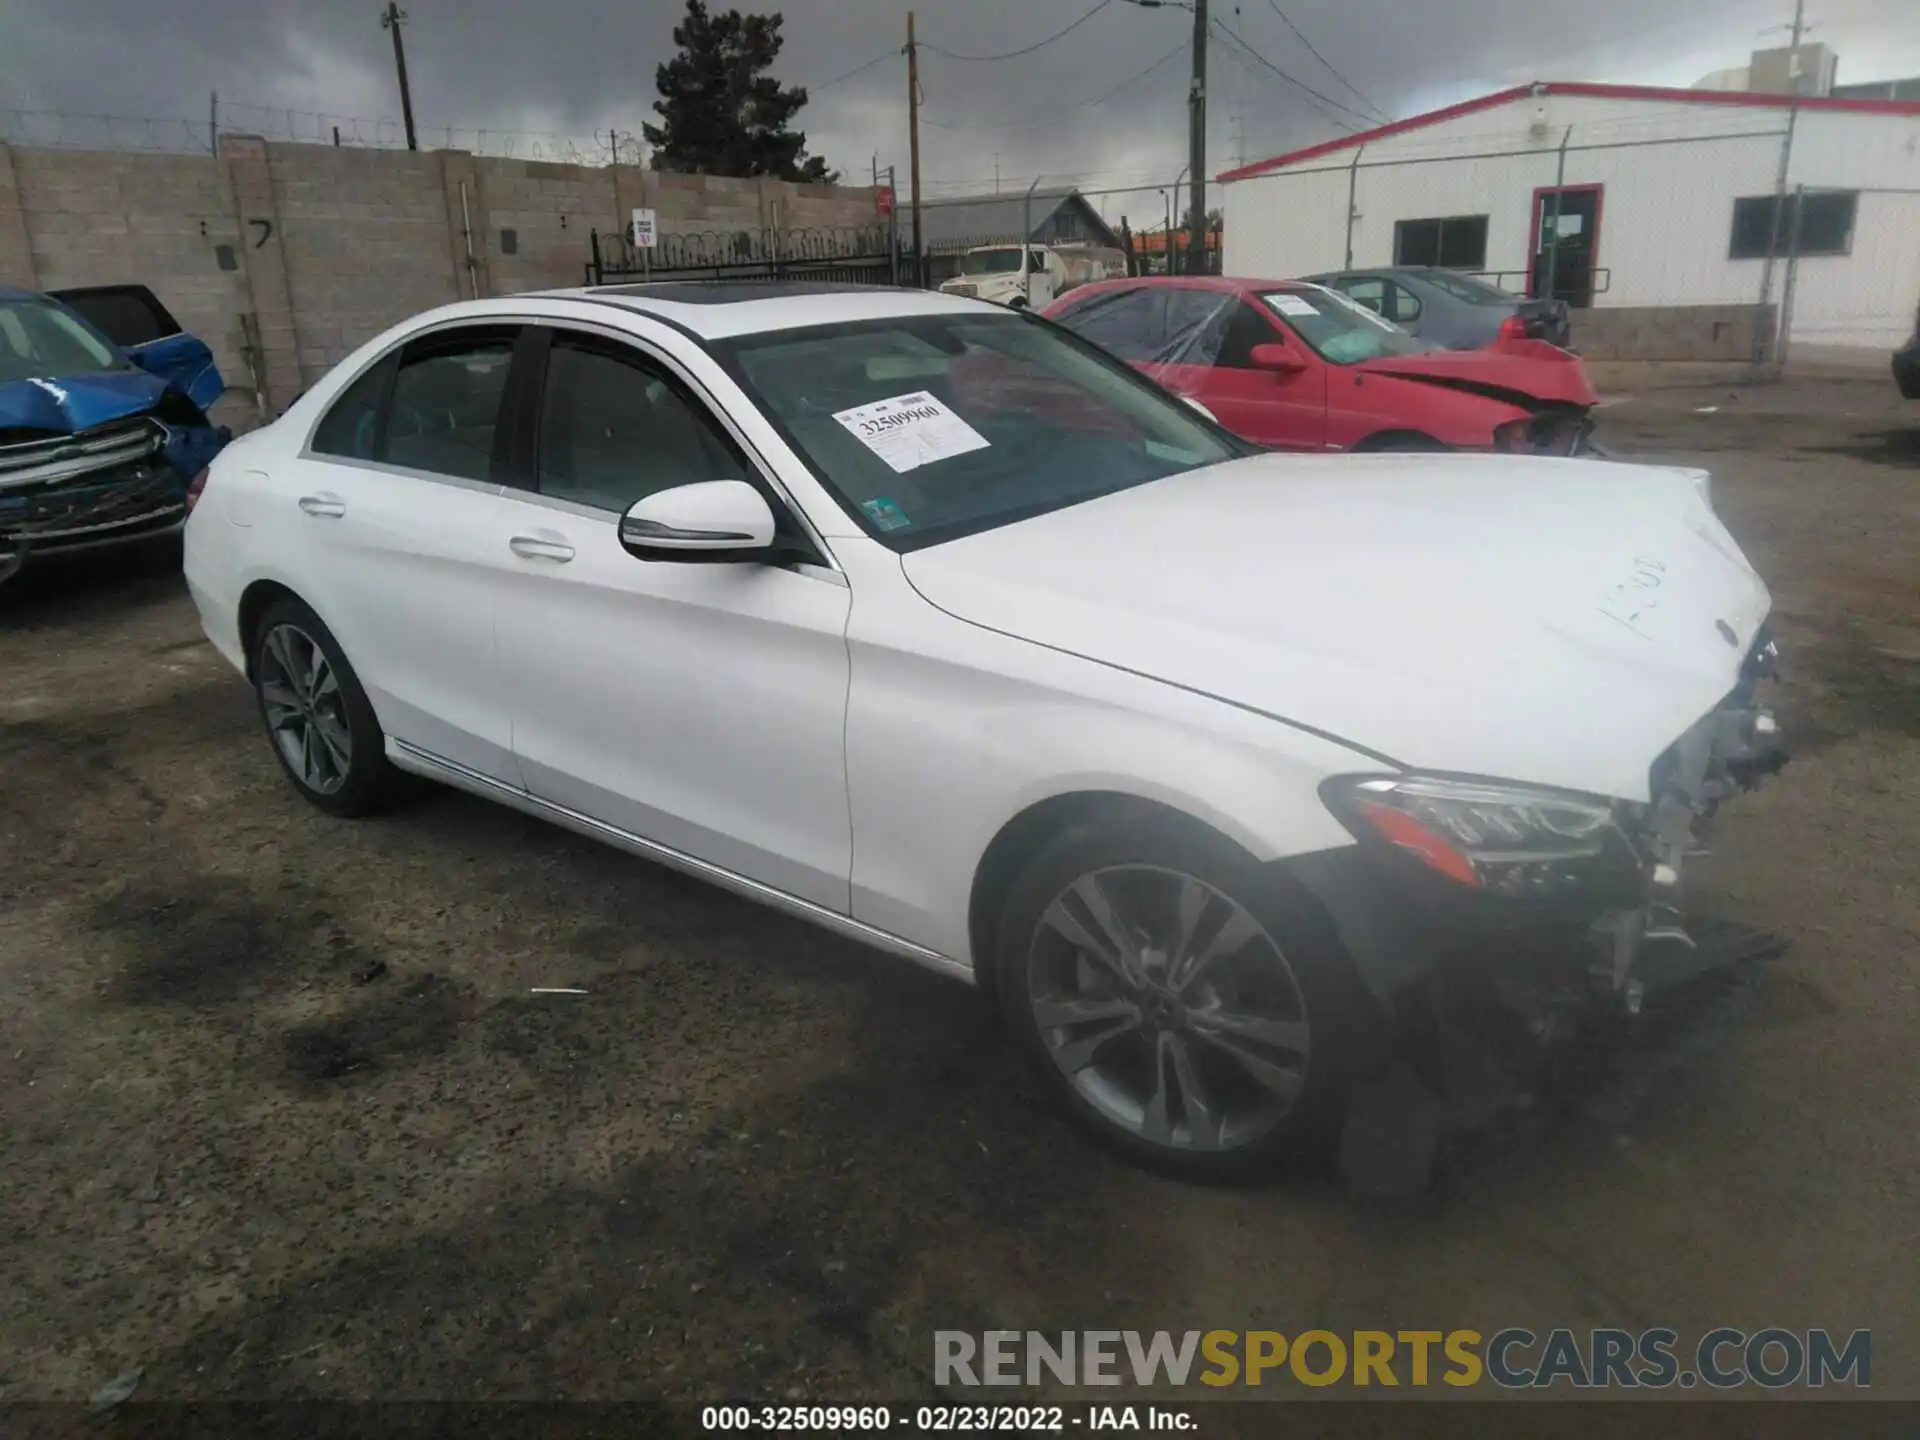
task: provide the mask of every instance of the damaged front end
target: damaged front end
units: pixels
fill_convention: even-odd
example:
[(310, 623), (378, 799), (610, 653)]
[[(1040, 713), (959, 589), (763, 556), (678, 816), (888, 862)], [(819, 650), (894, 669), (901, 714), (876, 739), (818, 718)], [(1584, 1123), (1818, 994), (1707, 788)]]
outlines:
[(143, 287), (117, 287), (114, 296), (137, 289), (149, 304), (158, 338), (125, 350), (81, 313), (51, 297), (0, 289), (0, 572), (13, 573), (30, 553), (35, 560), (153, 539), (180, 530), (190, 506), (190, 485), (232, 437), (229, 428), (212, 425), (205, 410), (225, 388), (206, 346), (174, 325)]
[(231, 432), (209, 426), (190, 401), (170, 390), (153, 411), (62, 434), (22, 426), (0, 431), (0, 536), (6, 537), (5, 551), (22, 556), (29, 550), (36, 559), (150, 539), (178, 531), (186, 517), (188, 484), (225, 444)]
[[(1690, 861), (1704, 854), (1708, 828), (1724, 800), (1778, 772), (1789, 759), (1780, 725), (1760, 694), (1775, 670), (1778, 651), (1763, 626), (1748, 653), (1735, 688), (1668, 747), (1651, 765), (1649, 802), (1633, 803), (1436, 777), (1361, 777), (1327, 787), (1328, 803), (1364, 843), (1356, 848), (1288, 861), (1289, 874), (1319, 898), (1387, 1017), (1389, 1045), (1370, 1068), (1378, 1082), (1358, 1087), (1351, 1133), (1373, 1158), (1356, 1163), (1375, 1176), (1422, 1173), (1445, 1134), (1482, 1125), (1503, 1109), (1525, 1110), (1585, 1041), (1625, 1044), (1660, 997), (1690, 994), (1784, 948), (1781, 938), (1725, 918), (1688, 915), (1682, 897)], [(1537, 797), (1530, 823), (1510, 810), (1514, 795)], [(1408, 1109), (1417, 1088), (1426, 1098)]]

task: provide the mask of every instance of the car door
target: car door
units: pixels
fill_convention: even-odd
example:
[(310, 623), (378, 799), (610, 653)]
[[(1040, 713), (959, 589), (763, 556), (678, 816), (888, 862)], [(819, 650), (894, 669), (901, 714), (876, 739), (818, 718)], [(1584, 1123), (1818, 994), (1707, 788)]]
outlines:
[[(1281, 449), (1319, 450), (1325, 438), (1326, 367), (1319, 357), (1268, 313), (1242, 297), (1234, 297), (1213, 363), (1205, 377), (1199, 397), (1227, 428), (1255, 443)], [(1301, 362), (1301, 369), (1289, 372), (1254, 366), (1251, 352), (1256, 345), (1285, 345)]]
[(203, 410), (210, 408), (226, 388), (208, 345), (185, 331), (147, 286), (134, 284), (50, 291), (51, 296), (78, 313), (144, 369), (190, 397)]
[(843, 575), (815, 548), (818, 564), (722, 563), (638, 559), (620, 545), (617, 522), (633, 502), (669, 486), (721, 479), (742, 479), (762, 489), (792, 544), (812, 545), (782, 499), (692, 383), (669, 359), (670, 339), (651, 348), (598, 332), (553, 329), (545, 337), (529, 487), (508, 492), (496, 547), (510, 559), (496, 607), (502, 665), (512, 681), (513, 744), (526, 787), (545, 801), (841, 914), (848, 912), (851, 845), (844, 750), (850, 597)]
[(384, 356), (351, 382), (322, 416), (302, 453), (261, 487), (263, 511), (243, 518), (279, 529), (293, 585), (332, 630), (369, 694), (384, 731), (392, 738), (501, 782), (518, 782), (493, 633), (494, 596), (503, 564), (495, 543), (501, 522), (495, 451), (501, 447), (499, 423), (519, 326), (470, 324), (434, 329)]

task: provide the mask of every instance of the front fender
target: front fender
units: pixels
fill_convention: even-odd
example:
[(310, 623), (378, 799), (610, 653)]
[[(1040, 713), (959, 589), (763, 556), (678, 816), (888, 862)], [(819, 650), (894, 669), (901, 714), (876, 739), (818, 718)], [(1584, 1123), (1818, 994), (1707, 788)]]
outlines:
[(993, 839), (1013, 818), (1049, 799), (1090, 792), (1150, 800), (1210, 827), (1263, 863), (1354, 843), (1319, 799), (1318, 784), (1329, 774), (1379, 765), (1334, 741), (1199, 694), (983, 628), (936, 609), (907, 585), (896, 556), (871, 541), (836, 547), (856, 595), (848, 637), (852, 659), (847, 728), (848, 786), (853, 835), (850, 900), (855, 917), (966, 963), (972, 963), (967, 913), (975, 875)]

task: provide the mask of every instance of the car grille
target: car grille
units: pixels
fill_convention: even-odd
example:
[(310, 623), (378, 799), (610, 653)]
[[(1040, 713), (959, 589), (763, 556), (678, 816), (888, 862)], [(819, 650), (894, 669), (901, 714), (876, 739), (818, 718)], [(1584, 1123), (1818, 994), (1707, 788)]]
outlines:
[(180, 479), (161, 456), (166, 432), (155, 420), (143, 418), (98, 427), (91, 431), (0, 446), (0, 535), (23, 537), (37, 554), (169, 529), (187, 513)]

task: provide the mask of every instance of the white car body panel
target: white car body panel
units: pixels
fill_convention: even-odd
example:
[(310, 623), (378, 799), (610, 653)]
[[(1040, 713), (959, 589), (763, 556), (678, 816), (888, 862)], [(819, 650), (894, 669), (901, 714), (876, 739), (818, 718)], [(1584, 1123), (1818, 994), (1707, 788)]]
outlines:
[(619, 545), (615, 519), (525, 495), (499, 499), (511, 535), (538, 533), (574, 550), (568, 563), (532, 561), (503, 571), (492, 612), (503, 669), (512, 679), (512, 742), (524, 786), (536, 794), (834, 910), (847, 911), (850, 850), (844, 743), (848, 672), (845, 632), (851, 596), (843, 583), (769, 566), (638, 561)]
[(921, 595), (950, 614), (1306, 724), (1415, 767), (1472, 773), (1645, 801), (1652, 758), (1729, 691), (1769, 605), (1767, 592), (1684, 472), (1589, 461), (1455, 455), (1423, 457), (1413, 464), (1387, 457), (1258, 457), (1136, 488), (905, 556), (905, 572)]
[[(879, 289), (712, 305), (555, 294), (456, 304), (394, 328), (349, 357), (276, 422), (223, 452), (186, 530), (187, 577), (209, 637), (244, 669), (238, 614), (248, 587), (264, 580), (294, 591), (330, 626), (367, 689), (396, 761), (714, 880), (950, 973), (973, 963), (968, 907), (979, 862), (999, 830), (1031, 806), (1063, 795), (1109, 791), (1162, 803), (1209, 825), (1264, 862), (1355, 843), (1316, 795), (1326, 776), (1412, 764), (1644, 799), (1653, 758), (1728, 691), (1767, 606), (1767, 595), (1686, 474), (1615, 465), (1475, 457), (1259, 458), (1213, 467), (902, 556), (863, 533), (699, 340), (904, 315), (981, 312), (980, 301)], [(632, 558), (610, 515), (513, 491), (303, 454), (312, 426), (358, 372), (407, 336), (462, 320), (568, 325), (617, 337), (676, 368), (823, 544), (831, 567), (683, 564)], [(565, 564), (510, 546), (529, 534), (573, 550)], [(303, 512), (302, 496), (339, 498), (342, 516)]]
[(1261, 860), (1352, 844), (1351, 837), (1318, 800), (1314, 786), (1329, 773), (1382, 768), (1356, 752), (1240, 709), (956, 619), (920, 602), (902, 572), (900, 557), (868, 538), (835, 546), (856, 597), (848, 633), (853, 676), (847, 725), (848, 791), (854, 826), (853, 912), (857, 918), (949, 955), (971, 957), (967, 906), (978, 862), (1002, 827), (1033, 805), (1068, 794), (1113, 793), (1154, 801), (1210, 825)]

